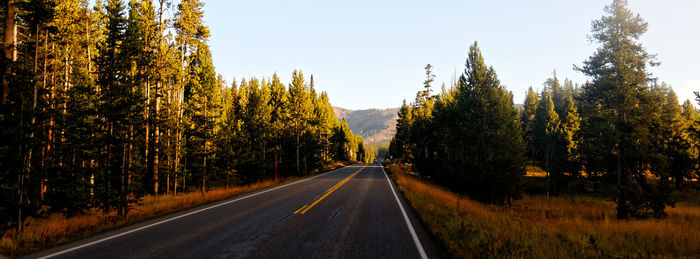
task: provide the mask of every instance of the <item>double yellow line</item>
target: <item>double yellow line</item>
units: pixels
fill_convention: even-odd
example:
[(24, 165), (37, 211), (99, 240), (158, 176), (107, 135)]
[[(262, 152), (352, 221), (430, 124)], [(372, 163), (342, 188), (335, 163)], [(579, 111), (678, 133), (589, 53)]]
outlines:
[(293, 212), (293, 214), (304, 214), (318, 203), (340, 187), (363, 170), (366, 166), (364, 166), (358, 170), (354, 173), (341, 181), (326, 191), (326, 193), (309, 205), (307, 204), (305, 205)]

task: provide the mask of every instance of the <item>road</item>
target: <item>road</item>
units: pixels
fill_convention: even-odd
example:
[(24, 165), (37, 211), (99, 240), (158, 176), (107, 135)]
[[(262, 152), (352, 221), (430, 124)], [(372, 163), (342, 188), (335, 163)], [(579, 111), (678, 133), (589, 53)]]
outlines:
[(435, 258), (442, 256), (439, 250), (404, 199), (387, 176), (379, 164), (355, 164), (292, 183), (267, 189), (143, 222), (33, 254), (27, 258), (273, 258)]

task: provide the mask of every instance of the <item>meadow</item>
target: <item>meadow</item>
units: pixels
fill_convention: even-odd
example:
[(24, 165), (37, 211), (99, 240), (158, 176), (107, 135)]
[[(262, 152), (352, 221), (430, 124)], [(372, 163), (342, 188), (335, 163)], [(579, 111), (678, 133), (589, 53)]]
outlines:
[(591, 195), (564, 195), (547, 198), (541, 195), (527, 195), (522, 199), (514, 201), (511, 207), (484, 204), (447, 190), (407, 172), (407, 168), (390, 164), (388, 168), (400, 189), (426, 225), (442, 244), (450, 256), (456, 258), (515, 257), (538, 258), (592, 258), (609, 257), (640, 258), (697, 257), (700, 253), (700, 205), (693, 201), (677, 203), (675, 207), (667, 208), (668, 217), (664, 219), (630, 220), (620, 220), (616, 219), (614, 202)]

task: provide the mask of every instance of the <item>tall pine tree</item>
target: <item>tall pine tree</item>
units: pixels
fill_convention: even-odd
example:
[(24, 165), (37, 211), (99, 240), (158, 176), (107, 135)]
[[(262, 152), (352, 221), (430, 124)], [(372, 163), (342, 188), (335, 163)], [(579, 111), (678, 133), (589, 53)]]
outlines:
[(654, 143), (652, 134), (649, 130), (654, 125), (649, 115), (655, 114), (650, 104), (651, 96), (648, 84), (650, 80), (647, 64), (655, 65), (653, 58), (638, 41), (647, 30), (647, 24), (639, 15), (635, 15), (628, 9), (626, 0), (614, 0), (612, 4), (605, 8), (606, 15), (592, 23), (592, 38), (600, 44), (598, 50), (578, 70), (591, 78), (592, 82), (583, 86), (583, 95), (585, 111), (584, 124), (589, 136), (606, 135), (606, 137), (588, 138), (590, 145), (598, 147), (598, 155), (603, 162), (599, 164), (605, 172), (617, 175), (617, 217), (623, 219), (634, 217), (662, 217), (666, 215), (664, 209), (668, 202), (668, 193), (665, 188), (667, 176), (656, 170), (659, 181), (647, 177), (645, 164), (654, 163), (653, 147)]

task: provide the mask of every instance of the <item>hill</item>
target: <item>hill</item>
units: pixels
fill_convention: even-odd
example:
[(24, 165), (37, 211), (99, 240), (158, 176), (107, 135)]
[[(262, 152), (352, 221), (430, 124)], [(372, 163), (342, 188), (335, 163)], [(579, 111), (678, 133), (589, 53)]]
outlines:
[(372, 143), (389, 142), (395, 133), (395, 128), (397, 116), (398, 108), (382, 109), (353, 110), (337, 107), (333, 107), (336, 117), (340, 119), (345, 118), (350, 128), (354, 133), (363, 137), (366, 143)]

